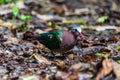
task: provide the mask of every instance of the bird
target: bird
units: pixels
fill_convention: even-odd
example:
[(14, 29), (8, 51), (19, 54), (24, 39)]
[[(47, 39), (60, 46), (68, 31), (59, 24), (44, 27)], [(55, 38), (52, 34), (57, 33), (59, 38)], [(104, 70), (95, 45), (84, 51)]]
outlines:
[(65, 52), (71, 49), (75, 46), (77, 39), (76, 41), (77, 37), (81, 37), (79, 38), (83, 37), (82, 30), (80, 26), (78, 25), (73, 25), (70, 31), (64, 30), (52, 30), (48, 32), (36, 35), (35, 38), (37, 40), (51, 50), (58, 52)]
[(79, 38), (83, 37), (82, 30), (80, 26), (78, 25), (73, 25), (71, 29), (69, 31), (65, 30), (55, 30), (57, 29), (53, 30), (43, 33), (35, 35), (34, 38), (44, 45), (49, 49), (53, 51), (63, 53), (73, 48), (75, 46), (78, 36)]

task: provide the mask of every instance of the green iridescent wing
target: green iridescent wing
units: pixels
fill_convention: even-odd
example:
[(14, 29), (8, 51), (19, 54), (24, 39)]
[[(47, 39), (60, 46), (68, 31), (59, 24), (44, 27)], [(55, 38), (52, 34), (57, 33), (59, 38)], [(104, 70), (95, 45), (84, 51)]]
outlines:
[(50, 49), (57, 49), (61, 47), (61, 43), (62, 41), (61, 36), (63, 32), (63, 30), (53, 30), (47, 33), (40, 34), (40, 42)]

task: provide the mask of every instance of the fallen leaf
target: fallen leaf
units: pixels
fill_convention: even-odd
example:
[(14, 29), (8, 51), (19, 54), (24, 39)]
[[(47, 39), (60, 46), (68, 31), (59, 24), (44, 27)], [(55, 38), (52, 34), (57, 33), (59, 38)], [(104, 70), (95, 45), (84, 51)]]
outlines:
[(110, 59), (104, 59), (102, 63), (102, 67), (98, 73), (95, 80), (100, 80), (100, 79), (105, 77), (107, 75), (113, 70), (113, 66), (111, 62), (110, 63)]
[(116, 76), (117, 80), (120, 80), (120, 64), (119, 64), (116, 62), (112, 60), (113, 70)]
[(36, 54), (33, 56), (37, 59), (35, 60), (38, 60), (38, 63), (42, 64), (46, 63), (44, 64), (51, 64), (51, 61), (50, 61), (44, 57), (38, 54)]
[(0, 25), (4, 27), (7, 27), (8, 29), (12, 29), (16, 28), (16, 25), (10, 22), (9, 21), (5, 22), (2, 20), (0, 20)]

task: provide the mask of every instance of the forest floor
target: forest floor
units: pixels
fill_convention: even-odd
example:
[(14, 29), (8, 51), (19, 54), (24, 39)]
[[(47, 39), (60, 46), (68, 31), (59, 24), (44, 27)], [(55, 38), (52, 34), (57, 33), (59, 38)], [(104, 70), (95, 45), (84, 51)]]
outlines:
[[(91, 1), (85, 0), (24, 0), (13, 1), (9, 0), (6, 2), (1, 0), (0, 5), (0, 80), (120, 80), (120, 11), (117, 2), (111, 2), (111, 0), (89, 0)], [(77, 48), (73, 48), (73, 50), (67, 54), (57, 53), (59, 52), (54, 52), (47, 48), (36, 40), (28, 40), (24, 39), (25, 31), (31, 31), (35, 34), (46, 32), (53, 29), (51, 21), (59, 29), (63, 29), (68, 30), (72, 24), (76, 24), (82, 26), (82, 32), (85, 36), (80, 40), (78, 41)]]

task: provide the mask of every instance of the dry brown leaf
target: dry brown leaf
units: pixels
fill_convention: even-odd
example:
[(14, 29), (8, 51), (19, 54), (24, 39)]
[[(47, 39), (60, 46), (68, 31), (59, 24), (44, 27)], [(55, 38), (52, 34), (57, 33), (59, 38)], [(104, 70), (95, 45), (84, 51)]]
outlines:
[(72, 59), (76, 56), (74, 54), (70, 54), (67, 56), (71, 59)]
[(78, 76), (78, 73), (74, 72), (72, 73), (66, 78), (64, 79), (67, 80), (77, 80)]
[(103, 78), (113, 70), (113, 66), (111, 62), (110, 63), (110, 59), (104, 59), (102, 63), (102, 67), (103, 66), (98, 73), (96, 77), (96, 80), (100, 80), (101, 77), (103, 77)]
[(38, 54), (35, 54), (34, 56), (38, 61), (40, 64), (45, 64), (43, 63), (47, 64), (51, 64), (51, 61), (50, 61), (44, 57)]
[(0, 26), (7, 27), (8, 29), (12, 29), (16, 28), (16, 25), (7, 21), (8, 22), (4, 22), (3, 20), (0, 20)]
[(61, 79), (61, 80), (64, 79), (65, 80), (65, 78), (67, 78), (69, 74), (65, 72), (61, 71), (57, 71), (56, 75), (55, 73), (56, 80)]
[(120, 64), (119, 64), (116, 62), (112, 60), (113, 70), (116, 76), (117, 80), (120, 80)]
[(79, 72), (79, 71), (82, 66), (82, 64), (81, 63), (77, 63), (73, 65), (70, 67), (70, 71), (71, 70), (75, 72)]
[(119, 32), (120, 32), (120, 28), (116, 26), (89, 26), (90, 29), (94, 29), (98, 31), (103, 31), (107, 29), (114, 29)]
[(59, 60), (57, 58), (54, 62), (56, 65), (62, 69), (64, 69), (66, 66), (64, 61), (63, 60)]
[(82, 65), (81, 63), (75, 63), (77, 64), (73, 64), (70, 68), (69, 71), (70, 69), (69, 75), (64, 79), (67, 80), (74, 80), (78, 79), (78, 74)]

